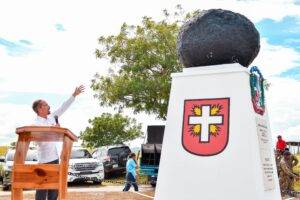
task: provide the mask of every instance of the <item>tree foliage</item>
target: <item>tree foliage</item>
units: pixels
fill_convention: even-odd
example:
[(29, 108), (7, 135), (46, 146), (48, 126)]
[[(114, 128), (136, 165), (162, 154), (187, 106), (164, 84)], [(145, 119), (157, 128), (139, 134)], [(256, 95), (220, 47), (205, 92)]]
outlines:
[[(181, 19), (171, 21), (169, 13), (165, 10), (164, 13), (165, 18), (160, 21), (156, 21), (149, 17), (143, 17), (141, 25), (131, 25), (123, 24), (118, 34), (105, 37), (101, 36), (99, 39), (100, 48), (95, 51), (98, 58), (108, 58), (113, 67), (110, 68), (110, 72), (109, 76), (101, 76), (97, 73), (92, 81), (91, 88), (96, 92), (96, 96), (99, 100), (101, 105), (114, 106), (120, 109), (125, 108), (132, 108), (136, 113), (144, 111), (149, 114), (154, 114), (161, 119), (165, 119), (168, 105), (171, 82), (171, 73), (181, 71), (182, 67), (178, 59), (176, 48), (177, 37), (180, 25), (185, 19), (191, 16), (189, 12), (184, 18), (180, 5), (177, 5), (177, 12), (173, 16)], [(113, 70), (114, 66), (117, 70)]]
[(128, 117), (124, 117), (119, 113), (113, 115), (109, 113), (103, 113), (100, 117), (96, 117), (89, 121), (90, 127), (87, 127), (84, 131), (80, 133), (80, 137), (83, 141), (84, 146), (91, 148), (95, 148), (101, 146), (120, 144), (134, 139), (141, 136), (142, 134), (141, 128), (141, 124), (137, 124), (135, 119), (132, 119)]
[(11, 148), (15, 148), (16, 146), (16, 142), (11, 142), (10, 145)]

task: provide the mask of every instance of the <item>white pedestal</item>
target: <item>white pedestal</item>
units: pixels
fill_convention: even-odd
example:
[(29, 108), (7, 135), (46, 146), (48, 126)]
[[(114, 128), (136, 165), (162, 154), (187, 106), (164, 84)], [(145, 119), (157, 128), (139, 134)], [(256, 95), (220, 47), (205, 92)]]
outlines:
[[(247, 69), (238, 64), (227, 64), (215, 66), (187, 68), (181, 73), (174, 73), (173, 77), (167, 118), (167, 123), (164, 136), (155, 200), (194, 200), (198, 199), (209, 200), (281, 200), (275, 161), (271, 144), (271, 137), (267, 113), (262, 116), (254, 112), (251, 100), (249, 73)], [(183, 138), (190, 135), (183, 136), (187, 119), (189, 124), (206, 123), (211, 114), (208, 116), (204, 113), (206, 108), (202, 105), (201, 115), (203, 118), (192, 119), (191, 113), (184, 113), (192, 107), (187, 105), (187, 101), (195, 99), (195, 104), (204, 99), (220, 99), (224, 98), (229, 105), (221, 108), (229, 111), (228, 116), (223, 113), (215, 116), (221, 116), (224, 124), (228, 123), (228, 127), (220, 125), (221, 129), (228, 128), (228, 131), (215, 136), (211, 135), (207, 138), (194, 135), (195, 140), (193, 146), (188, 146)], [(214, 138), (224, 137), (224, 134), (228, 134), (223, 139), (227, 143), (218, 147), (214, 155), (208, 155), (211, 149), (203, 151), (204, 146), (197, 147), (198, 142), (204, 145), (202, 141), (213, 142)], [(210, 123), (220, 123), (219, 118), (211, 118)], [(201, 126), (201, 131), (207, 131), (207, 128)], [(199, 131), (196, 126), (192, 131)]]

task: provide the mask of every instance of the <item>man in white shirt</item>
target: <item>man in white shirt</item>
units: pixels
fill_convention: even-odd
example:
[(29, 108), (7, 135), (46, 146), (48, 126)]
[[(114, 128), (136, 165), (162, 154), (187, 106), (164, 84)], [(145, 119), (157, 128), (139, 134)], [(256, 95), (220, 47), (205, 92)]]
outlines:
[[(32, 108), (37, 115), (37, 117), (35, 120), (34, 125), (41, 126), (60, 126), (56, 123), (55, 116), (60, 117), (70, 106), (74, 101), (76, 96), (84, 92), (84, 86), (80, 85), (82, 86), (77, 87), (70, 98), (61, 105), (62, 106), (52, 113), (50, 111), (50, 107), (46, 101), (40, 99), (33, 102)], [(55, 142), (37, 142), (38, 150), (38, 159), (39, 163), (55, 164), (59, 164), (59, 157), (57, 148)], [(35, 198), (37, 200), (56, 200), (58, 196), (58, 190), (37, 190)]]

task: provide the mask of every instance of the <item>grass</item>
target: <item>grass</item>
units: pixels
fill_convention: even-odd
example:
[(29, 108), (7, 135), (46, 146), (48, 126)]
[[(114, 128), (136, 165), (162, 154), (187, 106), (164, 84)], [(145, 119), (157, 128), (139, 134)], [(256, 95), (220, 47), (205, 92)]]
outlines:
[[(105, 185), (124, 185), (125, 183), (125, 174), (121, 174), (117, 175), (113, 175), (108, 178), (105, 178), (105, 179), (102, 184)], [(143, 175), (138, 175), (137, 181), (139, 185), (140, 184), (146, 185), (151, 184), (148, 181), (148, 177)]]

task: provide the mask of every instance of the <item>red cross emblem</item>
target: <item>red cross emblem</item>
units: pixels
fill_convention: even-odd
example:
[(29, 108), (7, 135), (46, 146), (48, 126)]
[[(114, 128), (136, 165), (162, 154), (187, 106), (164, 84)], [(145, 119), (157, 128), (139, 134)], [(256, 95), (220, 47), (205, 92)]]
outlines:
[(226, 148), (229, 138), (229, 122), (230, 102), (230, 98), (218, 98), (214, 99), (199, 99), (185, 100), (184, 105), (183, 127), (182, 136), (182, 144), (185, 150), (193, 154), (203, 156), (210, 156), (218, 154), (222, 152)]

